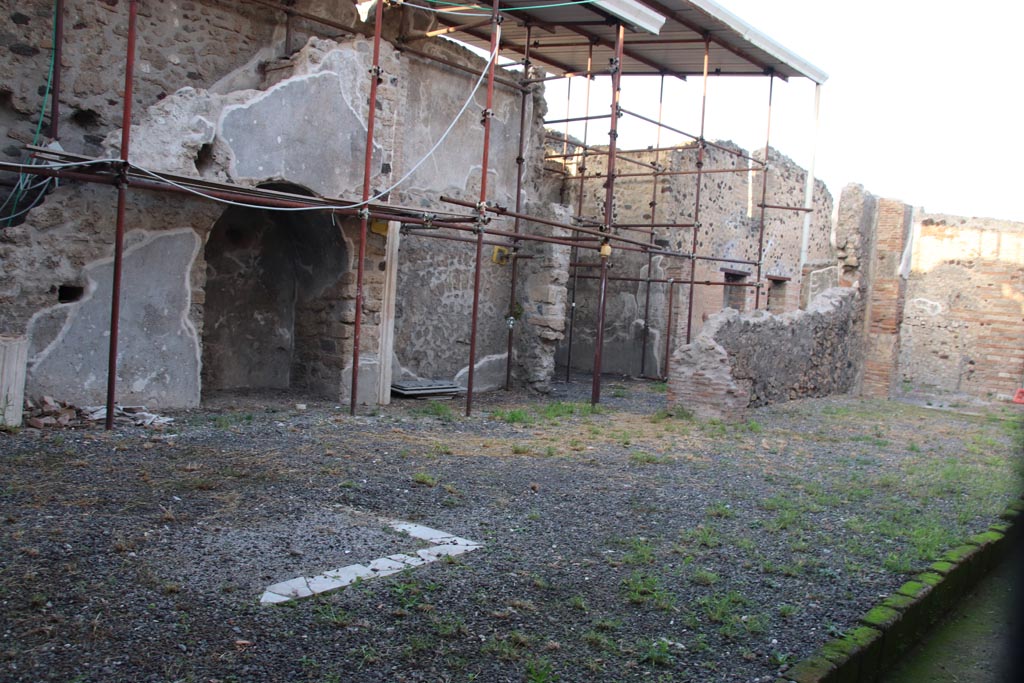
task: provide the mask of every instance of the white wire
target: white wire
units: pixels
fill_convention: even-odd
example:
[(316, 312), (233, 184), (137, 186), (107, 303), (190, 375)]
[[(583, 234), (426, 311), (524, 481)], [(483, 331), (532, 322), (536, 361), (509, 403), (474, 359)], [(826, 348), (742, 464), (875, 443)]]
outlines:
[[(6, 222), (27, 213), (36, 207), (42, 200), (46, 193), (45, 188), (37, 195), (30, 205), (21, 210), (9, 215), (4, 216), (0, 216), (0, 222)], [(45, 184), (54, 179), (47, 178)]]

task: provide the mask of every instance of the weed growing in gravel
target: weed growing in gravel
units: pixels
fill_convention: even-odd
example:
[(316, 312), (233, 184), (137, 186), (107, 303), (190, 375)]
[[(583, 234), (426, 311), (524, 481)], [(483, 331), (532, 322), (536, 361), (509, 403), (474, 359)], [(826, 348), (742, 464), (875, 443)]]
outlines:
[(558, 674), (554, 672), (553, 666), (549, 660), (545, 658), (537, 658), (527, 662), (525, 666), (525, 679), (526, 683), (552, 683), (561, 679)]
[(704, 586), (709, 586), (713, 585), (719, 581), (719, 576), (715, 573), (708, 570), (701, 569), (694, 572), (691, 578), (694, 583)]
[(556, 420), (563, 417), (572, 417), (577, 411), (577, 404), (559, 401), (545, 405), (540, 414), (547, 420)]
[(674, 662), (675, 658), (671, 651), (669, 642), (664, 639), (657, 639), (655, 640), (644, 640), (639, 643), (637, 649), (639, 653), (639, 659), (640, 663), (650, 664), (665, 667), (671, 666)]
[(623, 580), (623, 584), (626, 590), (628, 601), (633, 604), (650, 604), (659, 610), (666, 611), (674, 609), (677, 599), (675, 595), (664, 588), (658, 577), (638, 572), (633, 572), (630, 577)]
[(492, 419), (503, 421), (512, 424), (530, 424), (533, 420), (528, 411), (524, 409), (511, 409), (506, 411), (502, 410), (498, 410), (492, 411), (491, 415)]
[(668, 388), (667, 382), (654, 382), (649, 385), (650, 390), (656, 393), (666, 393)]
[(780, 604), (777, 609), (779, 616), (785, 619), (788, 619), (796, 615), (799, 609), (795, 606), (790, 604)]
[(429, 487), (435, 487), (438, 483), (438, 479), (429, 473), (420, 471), (415, 473), (412, 478), (413, 482), (416, 484)]
[(435, 442), (432, 449), (435, 456), (452, 455), (453, 451), (450, 446), (441, 442)]
[(573, 609), (586, 613), (589, 611), (587, 604), (583, 596), (579, 595), (575, 595), (570, 598), (569, 602), (569, 606)]
[(622, 559), (625, 564), (633, 565), (646, 564), (652, 563), (655, 558), (654, 548), (648, 539), (640, 537), (636, 537), (628, 540), (629, 550), (624, 554)]
[(326, 604), (319, 604), (315, 607), (314, 612), (316, 619), (322, 623), (337, 627), (346, 627), (351, 623), (352, 619), (351, 615), (345, 610), (334, 605)]
[(739, 607), (747, 604), (747, 599), (735, 590), (724, 593), (715, 594), (698, 598), (697, 605), (702, 611), (706, 618), (712, 622), (722, 624), (728, 623), (734, 618)]
[(685, 543), (701, 547), (712, 548), (720, 546), (722, 542), (715, 527), (700, 525), (694, 529), (685, 530), (680, 533), (681, 540)]
[(449, 423), (455, 421), (455, 416), (449, 404), (438, 401), (428, 401), (421, 407), (416, 408), (414, 412), (420, 415), (437, 418), (443, 422)]
[(628, 390), (624, 387), (620, 386), (613, 386), (611, 392), (612, 397), (619, 398), (626, 398), (629, 394)]
[(519, 455), (530, 454), (531, 450), (530, 446), (523, 444), (517, 444), (512, 444), (512, 453)]
[(432, 621), (435, 633), (442, 638), (451, 639), (464, 636), (468, 633), (468, 629), (463, 618), (456, 615), (450, 615), (434, 618)]
[(736, 516), (730, 505), (723, 503), (716, 503), (711, 505), (707, 509), (707, 513), (709, 517), (726, 518), (730, 518)]
[(583, 634), (582, 639), (587, 645), (595, 650), (612, 653), (616, 652), (618, 648), (615, 642), (605, 634), (595, 630), (589, 630)]
[(554, 446), (547, 446), (544, 453), (545, 457), (554, 457), (558, 455), (558, 453)]

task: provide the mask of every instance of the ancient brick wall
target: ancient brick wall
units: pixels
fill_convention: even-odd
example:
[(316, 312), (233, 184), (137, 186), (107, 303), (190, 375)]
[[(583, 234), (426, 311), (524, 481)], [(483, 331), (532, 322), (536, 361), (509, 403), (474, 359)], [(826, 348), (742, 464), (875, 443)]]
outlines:
[(679, 346), (673, 354), (668, 383), (668, 405), (682, 407), (704, 418), (739, 419), (746, 408), (802, 398), (849, 392), (856, 377), (856, 346), (851, 343), (856, 331), (857, 291), (847, 288), (833, 288), (818, 296), (806, 310), (774, 315), (761, 311), (742, 315), (731, 308), (711, 316), (691, 343)]
[(906, 304), (900, 330), (899, 377), (903, 391), (971, 396), (986, 400), (1008, 400), (1024, 383), (1024, 223), (977, 218), (967, 218), (916, 212), (913, 223), (913, 260), (906, 295)]

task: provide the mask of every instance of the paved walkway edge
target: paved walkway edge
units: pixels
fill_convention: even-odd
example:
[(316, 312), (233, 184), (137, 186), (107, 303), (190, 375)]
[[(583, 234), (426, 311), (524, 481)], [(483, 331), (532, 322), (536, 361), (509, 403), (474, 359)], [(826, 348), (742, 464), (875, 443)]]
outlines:
[(988, 531), (977, 534), (946, 553), (926, 570), (901, 586), (897, 591), (861, 617), (859, 626), (824, 645), (817, 653), (793, 666), (776, 679), (775, 683), (872, 683), (893, 666), (906, 651), (912, 647), (992, 569), (1008, 556), (1020, 535), (1020, 520), (1024, 510), (1024, 499), (1018, 499), (1010, 504), (1000, 516), (1003, 522), (991, 525)]

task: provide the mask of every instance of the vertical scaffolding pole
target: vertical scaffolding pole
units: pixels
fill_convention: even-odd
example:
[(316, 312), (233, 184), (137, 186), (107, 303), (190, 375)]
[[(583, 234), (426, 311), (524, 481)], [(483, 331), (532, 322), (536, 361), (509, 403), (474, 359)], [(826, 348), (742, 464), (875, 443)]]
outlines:
[(479, 200), (477, 205), (476, 238), (473, 299), (472, 307), (469, 362), (468, 369), (466, 407), (465, 412), (466, 416), (471, 416), (474, 385), (476, 350), (484, 228), (486, 220), (486, 208), (491, 122), (493, 111), (495, 72), (500, 41), (500, 27), (499, 0), (492, 0), (492, 21), (490, 61), (488, 72), (485, 108), (482, 117), (484, 130), (481, 169), (481, 179)]
[(113, 429), (116, 388), (120, 301), (125, 229), (125, 217), (127, 193), (127, 178), (132, 110), (138, 4), (137, 0), (130, 0), (128, 19), (124, 93), (122, 113), (122, 129), (120, 155), (121, 165), (118, 185), (111, 301), (110, 329), (105, 426), (106, 431)]
[[(651, 274), (653, 263), (653, 254), (647, 253), (647, 278), (645, 294), (644, 319), (641, 353), (640, 375), (646, 378), (646, 357), (649, 332)], [(660, 78), (658, 120), (655, 148), (655, 158), (654, 163), (656, 168), (660, 159), (660, 143), (662, 126), (665, 77), (663, 73)], [(650, 243), (654, 246), (658, 186), (659, 176), (655, 174), (652, 181), (652, 195), (649, 205), (651, 213), (650, 222), (651, 226)]]
[(705, 147), (704, 133), (705, 129), (708, 79), (709, 71), (710, 37), (705, 36), (705, 48), (703, 64), (702, 97), (700, 129), (698, 143), (698, 151), (695, 198), (694, 223), (690, 254), (691, 264), (688, 288), (688, 299), (686, 333), (686, 344), (690, 343), (692, 339), (692, 334), (696, 260), (699, 232), (701, 228), (700, 219), (700, 203)]
[[(582, 216), (584, 195), (588, 137), (590, 93), (592, 78), (593, 42), (588, 47), (584, 117), (584, 130), (581, 162), (577, 169), (579, 176), (579, 183), (576, 216)], [(578, 268), (571, 265), (578, 261), (578, 247), (574, 245), (570, 250), (570, 266), (572, 270), (572, 280), (570, 296), (570, 307), (568, 341), (567, 346), (566, 383), (571, 382), (572, 357), (575, 315), (576, 311), (576, 297), (578, 282)], [(570, 118), (568, 107), (566, 113), (566, 118)]]
[[(509, 302), (506, 367), (505, 388), (506, 392), (511, 389), (512, 364), (517, 287), (519, 241), (516, 237), (512, 239), (511, 280)], [(524, 86), (521, 93), (521, 99), (518, 146), (516, 184), (515, 216), (513, 231), (518, 235), (520, 231), (521, 219), (519, 215), (522, 209), (522, 190), (525, 162), (526, 110), (528, 98), (532, 95)], [(522, 63), (524, 81), (528, 76), (530, 64), (529, 55), (532, 27), (527, 25), (527, 36)]]
[(763, 253), (766, 222), (766, 198), (768, 171), (769, 167), (768, 161), (770, 140), (773, 91), (774, 81), (774, 72), (769, 74), (769, 88), (767, 114), (767, 127), (763, 161), (764, 165), (762, 173), (761, 205), (757, 262), (756, 269), (755, 310), (759, 309), (762, 284)]
[(668, 298), (667, 311), (666, 330), (665, 349), (663, 363), (662, 379), (667, 381), (669, 370), (669, 358), (671, 350), (672, 327), (673, 313), (673, 305), (675, 281), (673, 277), (668, 280)]
[(51, 115), (50, 136), (54, 141), (59, 139), (60, 94), (61, 90), (61, 66), (64, 37), (64, 0), (57, 0), (55, 6), (54, 26), (53, 65), (51, 96)]
[(370, 87), (363, 183), (361, 199), (359, 244), (358, 251), (352, 361), (351, 393), (350, 398), (350, 414), (355, 416), (358, 399), (358, 380), (360, 360), (360, 349), (363, 302), (364, 268), (369, 217), (369, 210), (366, 205), (370, 196), (373, 145), (377, 96), (381, 70), (379, 66), (383, 8), (385, 2), (381, 1), (376, 4)]
[(813, 199), (818, 138), (820, 131), (820, 108), (821, 84), (815, 84), (814, 103), (814, 131), (810, 164), (807, 173), (805, 188), (804, 207), (809, 210), (804, 213), (802, 228), (800, 260), (800, 271), (801, 285), (803, 281), (803, 269), (809, 257), (809, 248), (810, 228), (812, 219)]
[[(617, 145), (620, 89), (621, 81), (621, 67), (624, 45), (624, 26), (620, 23), (617, 27), (615, 54), (611, 67), (612, 79), (611, 123), (609, 134), (609, 153), (607, 165), (607, 173), (604, 214), (602, 232), (608, 233), (614, 216), (613, 211), (615, 168)], [(592, 381), (591, 404), (596, 405), (600, 400), (602, 350), (603, 345), (606, 305), (606, 293), (608, 277), (608, 260), (611, 254), (611, 248), (606, 235), (600, 249), (601, 263), (599, 302)]]

